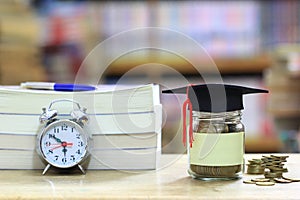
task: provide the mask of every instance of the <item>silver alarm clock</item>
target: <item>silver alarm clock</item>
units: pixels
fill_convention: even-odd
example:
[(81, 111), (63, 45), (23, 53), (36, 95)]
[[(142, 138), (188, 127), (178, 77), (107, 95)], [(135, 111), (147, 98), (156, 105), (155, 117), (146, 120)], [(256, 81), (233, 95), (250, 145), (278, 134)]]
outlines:
[[(81, 164), (84, 162), (89, 155), (89, 151), (90, 135), (86, 127), (88, 122), (88, 117), (86, 113), (86, 109), (80, 107), (79, 103), (72, 100), (64, 99), (54, 101), (49, 105), (48, 109), (42, 108), (43, 112), (40, 117), (41, 128), (40, 128), (37, 139), (37, 150), (39, 154), (43, 160), (47, 165), (42, 174), (44, 175), (48, 170), (52, 166), (56, 168), (63, 169), (67, 169), (72, 168), (78, 166), (82, 173), (86, 173), (85, 172)], [(66, 118), (59, 117), (58, 112), (59, 111), (51, 109), (54, 104), (59, 102), (62, 103), (70, 102), (77, 106), (71, 111), (70, 115)]]

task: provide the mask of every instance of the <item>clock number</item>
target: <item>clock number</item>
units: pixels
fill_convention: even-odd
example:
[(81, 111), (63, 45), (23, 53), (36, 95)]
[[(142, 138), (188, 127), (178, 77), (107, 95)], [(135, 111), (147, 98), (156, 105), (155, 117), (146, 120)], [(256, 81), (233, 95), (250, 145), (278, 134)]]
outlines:
[(75, 160), (75, 156), (73, 155), (69, 156), (71, 157), (70, 160), (74, 162)]
[(59, 128), (55, 127), (53, 131), (55, 132), (53, 133), (59, 133)]
[(81, 154), (81, 152), (79, 148), (76, 152), (77, 154)]
[(80, 134), (76, 134), (76, 138), (79, 139), (80, 139)]
[(55, 138), (55, 134), (49, 134), (49, 139), (54, 138)]
[(53, 156), (55, 157), (55, 161), (57, 161), (59, 157), (58, 155)]
[(53, 154), (53, 150), (49, 149), (48, 153), (49, 153)]
[(81, 141), (78, 142), (78, 147), (81, 147), (85, 144)]
[(62, 162), (65, 163), (67, 162), (67, 159), (66, 158), (62, 158)]
[(61, 127), (62, 132), (63, 131), (67, 131), (68, 127), (66, 124), (63, 124)]
[(49, 141), (46, 141), (45, 144), (48, 148), (51, 144)]

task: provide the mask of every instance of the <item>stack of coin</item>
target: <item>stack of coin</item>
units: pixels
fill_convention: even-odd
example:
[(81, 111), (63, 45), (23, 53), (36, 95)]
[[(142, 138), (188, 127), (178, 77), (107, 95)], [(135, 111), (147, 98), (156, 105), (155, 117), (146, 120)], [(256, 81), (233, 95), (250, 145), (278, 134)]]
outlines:
[(247, 164), (247, 173), (250, 174), (264, 174), (265, 168), (265, 166), (262, 160), (260, 159), (251, 159), (253, 160), (248, 160), (249, 164)]
[(300, 182), (300, 178), (290, 178), (283, 176), (283, 173), (288, 172), (287, 168), (284, 167), (284, 163), (288, 161), (287, 160), (288, 156), (279, 156), (271, 155), (269, 156), (264, 156), (260, 159), (254, 159), (247, 161), (249, 162), (247, 170), (248, 175), (249, 174), (264, 174), (265, 178), (256, 178), (249, 180), (244, 180), (243, 182), (247, 184), (255, 184), (261, 186), (271, 186), (276, 184), (274, 183), (281, 183), (283, 184), (295, 182)]
[(282, 175), (283, 173), (288, 171), (287, 168), (284, 168), (284, 162), (286, 162), (288, 157), (289, 156), (276, 156), (272, 155), (270, 156), (263, 156), (261, 160), (262, 160), (266, 170), (264, 172), (264, 176), (267, 178), (273, 179), (276, 178), (282, 178)]

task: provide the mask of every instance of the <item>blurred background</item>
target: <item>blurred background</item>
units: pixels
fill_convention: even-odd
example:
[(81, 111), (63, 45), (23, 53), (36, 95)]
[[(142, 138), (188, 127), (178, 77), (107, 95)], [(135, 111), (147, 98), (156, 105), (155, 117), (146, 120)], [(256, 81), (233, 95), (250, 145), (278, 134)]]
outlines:
[[(255, 95), (245, 97), (245, 106), (243, 121), (246, 127), (246, 152), (299, 152), (300, 130), (300, 1), (292, 0), (265, 1), (261, 0), (229, 1), (214, 0), (208, 1), (158, 1), (154, 0), (134, 1), (93, 1), (26, 0), (0, 0), (0, 84), (5, 85), (13, 85), (25, 81), (40, 81), (73, 82), (83, 60), (96, 45), (115, 34), (135, 28), (150, 27), (161, 27), (181, 32), (202, 45), (212, 57), (222, 75), (224, 82), (234, 84), (268, 89), (270, 93), (266, 95)], [(198, 83), (202, 81), (198, 73), (189, 62), (175, 55), (164, 52), (149, 52), (134, 52), (116, 59), (105, 72), (105, 76), (101, 83), (115, 83), (126, 73), (137, 66), (149, 63), (157, 63), (169, 66), (182, 74), (191, 82)], [(168, 117), (163, 129), (163, 152), (168, 153), (174, 153), (183, 151), (181, 140), (180, 108), (176, 99), (162, 97)], [(178, 84), (176, 78), (156, 66), (154, 70), (150, 69), (146, 74), (147, 78), (152, 82), (158, 82), (162, 79), (171, 81), (175, 86)], [(195, 53), (188, 48), (181, 46), (170, 38), (150, 37), (148, 43), (162, 43), (167, 42), (195, 57)], [(132, 74), (128, 80), (134, 82), (144, 78), (145, 74)], [(124, 41), (124, 43), (107, 47), (108, 55), (120, 46), (133, 41)], [(202, 69), (201, 74), (211, 75), (211, 70), (208, 65)], [(93, 73), (86, 71), (86, 80)]]

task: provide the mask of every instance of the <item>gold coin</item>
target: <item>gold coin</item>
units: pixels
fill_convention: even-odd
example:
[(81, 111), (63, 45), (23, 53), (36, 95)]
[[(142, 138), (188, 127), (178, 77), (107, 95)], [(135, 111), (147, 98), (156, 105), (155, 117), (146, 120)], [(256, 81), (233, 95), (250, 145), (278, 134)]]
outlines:
[(267, 178), (254, 178), (256, 179), (251, 179), (251, 181), (258, 182), (268, 182), (271, 180)]
[(264, 173), (264, 169), (266, 168), (257, 165), (253, 166), (255, 165), (248, 165), (247, 169), (247, 173), (250, 174), (263, 174)]
[(253, 160), (248, 160), (249, 163), (254, 164), (261, 164), (263, 161), (260, 159), (251, 159)]
[(285, 168), (282, 167), (284, 166), (276, 165), (271, 165), (273, 166), (267, 166), (266, 169), (267, 167), (270, 171), (274, 172), (279, 171), (283, 172), (281, 171), (288, 170)]
[(268, 159), (272, 157), (263, 155), (262, 157)]
[(264, 174), (265, 178), (269, 178), (273, 179), (273, 178), (277, 177), (277, 174), (272, 172), (265, 172)]
[(243, 183), (248, 184), (256, 184), (256, 182), (254, 182), (251, 180), (244, 180)]
[(269, 156), (272, 158), (273, 157), (274, 158), (281, 159), (285, 159), (289, 157), (290, 156), (282, 156), (274, 155)]
[(273, 160), (271, 163), (273, 166), (276, 165), (278, 165), (282, 163), (282, 161)]
[(300, 182), (300, 178), (292, 178), (282, 177), (283, 179), (294, 182)]
[(292, 181), (291, 180), (287, 180), (282, 178), (274, 178), (274, 180), (278, 183), (291, 183)]
[(283, 172), (288, 172), (288, 169), (287, 168), (283, 168)]
[(273, 182), (256, 182), (256, 185), (261, 186), (272, 186), (276, 184)]

